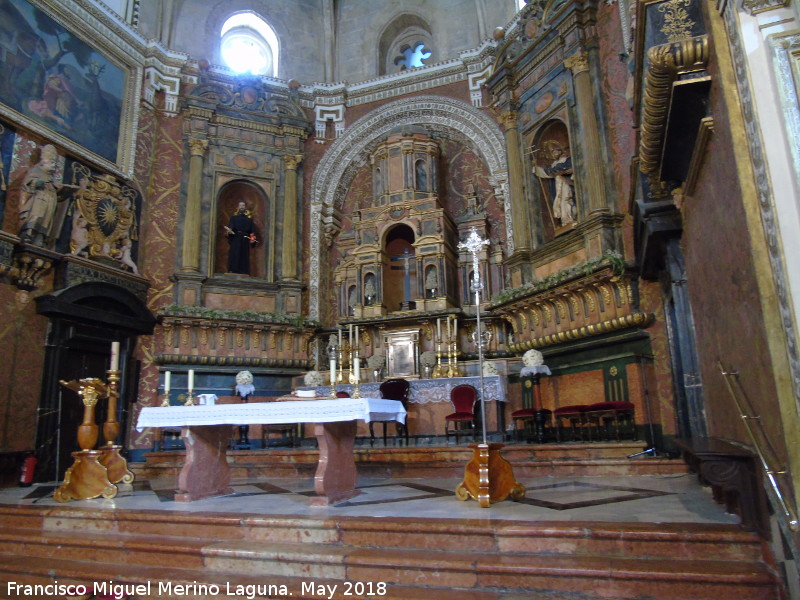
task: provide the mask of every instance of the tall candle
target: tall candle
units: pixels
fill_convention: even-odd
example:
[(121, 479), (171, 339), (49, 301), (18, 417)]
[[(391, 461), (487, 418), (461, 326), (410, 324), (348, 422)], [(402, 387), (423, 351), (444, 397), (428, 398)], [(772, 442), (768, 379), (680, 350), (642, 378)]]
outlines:
[(358, 348), (359, 346), (359, 327), (357, 326), (355, 326), (355, 337), (354, 335), (355, 347)]
[(193, 391), (194, 387), (194, 370), (189, 370), (188, 375), (188, 389), (189, 391)]
[(453, 320), (453, 334), (456, 339), (457, 339), (457, 319), (454, 315)]
[(111, 343), (111, 359), (110, 370), (115, 371), (119, 369), (119, 355), (120, 343), (116, 341)]
[(338, 330), (339, 344), (339, 348), (343, 347), (342, 346), (342, 330), (340, 329)]
[(360, 380), (360, 358), (356, 357), (354, 360), (354, 373), (355, 381), (357, 384)]
[(337, 372), (336, 371), (336, 361), (334, 357), (330, 358), (330, 379), (331, 385), (335, 385)]
[(164, 378), (164, 394), (168, 394), (170, 390), (171, 376), (171, 372), (166, 370)]
[(353, 346), (353, 326), (352, 322), (349, 326), (349, 344), (352, 349)]
[(446, 323), (447, 327), (446, 332), (447, 330), (447, 338), (449, 342), (451, 336), (450, 327), (450, 317), (448, 314), (447, 318), (447, 322)]
[(437, 317), (437, 339), (440, 343), (442, 338), (441, 325), (441, 319)]

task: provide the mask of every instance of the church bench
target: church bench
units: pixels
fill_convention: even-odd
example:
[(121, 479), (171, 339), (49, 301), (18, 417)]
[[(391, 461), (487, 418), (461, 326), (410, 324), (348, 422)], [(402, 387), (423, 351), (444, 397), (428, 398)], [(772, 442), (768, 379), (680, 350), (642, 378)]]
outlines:
[(766, 495), (762, 483), (762, 474), (756, 456), (753, 452), (720, 438), (710, 437), (708, 438), (675, 438), (671, 441), (680, 451), (689, 468), (698, 475), (700, 482), (711, 487), (714, 499), (725, 506), (727, 512), (739, 515), (742, 526), (749, 530), (756, 531), (769, 538)]

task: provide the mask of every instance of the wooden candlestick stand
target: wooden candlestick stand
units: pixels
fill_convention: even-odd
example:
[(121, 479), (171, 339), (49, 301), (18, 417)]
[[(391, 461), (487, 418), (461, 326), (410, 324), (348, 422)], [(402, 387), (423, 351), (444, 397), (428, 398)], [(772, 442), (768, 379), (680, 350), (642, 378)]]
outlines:
[[(480, 294), (483, 286), (480, 280), (480, 271), (478, 257), (478, 251), (490, 242), (479, 237), (475, 228), (472, 228), (467, 240), (458, 245), (459, 249), (469, 250), (473, 256), (473, 271), (472, 290), (475, 294), (476, 318), (475, 342), (478, 350), (478, 363), (480, 382), (480, 403), (483, 440), (481, 444), (469, 445), (473, 450), (473, 457), (466, 466), (464, 480), (456, 487), (455, 496), (463, 501), (471, 497), (479, 502), (480, 507), (489, 507), (491, 503), (501, 501), (510, 496), (517, 501), (525, 496), (525, 487), (516, 481), (510, 463), (500, 456), (499, 451), (505, 444), (487, 442), (485, 406), (485, 391), (483, 383), (483, 345), (488, 344), (489, 336), (484, 340), (481, 327)], [(453, 347), (453, 356), (457, 355), (454, 342)]]
[(473, 457), (465, 468), (464, 480), (456, 487), (455, 494), (461, 500), (467, 500), (471, 497), (478, 502), (481, 507), (486, 508), (491, 504), (504, 500), (510, 496), (514, 500), (518, 500), (524, 497), (526, 492), (525, 487), (515, 480), (511, 464), (500, 455), (500, 449), (505, 445), (501, 443), (490, 443), (486, 444), (470, 444), (473, 451)]
[(103, 434), (107, 444), (100, 449), (102, 455), (99, 462), (106, 467), (108, 480), (112, 483), (117, 485), (119, 492), (132, 493), (132, 485), (135, 475), (128, 469), (127, 460), (119, 454), (122, 446), (114, 444), (119, 434), (120, 424), (116, 419), (117, 403), (119, 396), (118, 388), (120, 375), (120, 370), (108, 370), (108, 408), (107, 417), (103, 427)]
[(95, 421), (95, 407), (99, 399), (107, 396), (109, 388), (100, 380), (93, 377), (68, 382), (60, 381), (63, 386), (76, 392), (81, 396), (84, 406), (83, 422), (78, 428), (78, 443), (81, 450), (73, 453), (74, 463), (65, 473), (64, 483), (54, 492), (54, 499), (59, 502), (66, 502), (72, 499), (78, 500), (95, 498), (101, 495), (105, 498), (114, 498), (119, 489), (109, 481), (107, 468), (100, 462), (105, 452), (94, 450), (98, 436), (98, 427)]

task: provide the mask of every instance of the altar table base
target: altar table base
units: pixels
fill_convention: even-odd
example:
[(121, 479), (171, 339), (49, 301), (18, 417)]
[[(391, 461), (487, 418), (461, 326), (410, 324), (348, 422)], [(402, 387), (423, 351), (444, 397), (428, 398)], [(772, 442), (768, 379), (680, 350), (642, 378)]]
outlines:
[[(189, 502), (211, 497), (228, 495), (235, 492), (230, 485), (231, 473), (227, 460), (226, 452), (231, 436), (231, 425), (183, 426), (181, 435), (186, 447), (186, 459), (178, 479), (178, 487), (173, 500), (180, 502)], [(311, 506), (329, 506), (343, 502), (360, 494), (360, 490), (356, 489), (357, 472), (353, 452), (357, 426), (356, 420), (343, 422), (317, 423), (314, 428), (319, 448), (319, 457), (314, 482), (317, 496), (311, 499)]]
[(311, 506), (326, 506), (343, 502), (360, 494), (360, 490), (355, 488), (357, 474), (353, 452), (357, 426), (356, 420), (347, 422), (315, 423), (314, 432), (317, 439), (320, 453), (315, 478), (315, 490), (318, 496), (311, 499)]
[(226, 450), (231, 437), (231, 425), (207, 425), (205, 426), (183, 426), (181, 433), (186, 449), (185, 463), (179, 475), (178, 486), (174, 499), (179, 502), (189, 502), (209, 497), (233, 494), (234, 490), (229, 484), (231, 477), (226, 455)]

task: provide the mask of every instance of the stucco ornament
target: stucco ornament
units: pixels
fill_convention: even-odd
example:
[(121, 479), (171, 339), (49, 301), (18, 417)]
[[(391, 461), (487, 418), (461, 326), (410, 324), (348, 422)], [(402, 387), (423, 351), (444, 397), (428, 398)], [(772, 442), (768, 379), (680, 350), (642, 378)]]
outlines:
[(313, 370), (306, 373), (303, 380), (305, 385), (311, 387), (318, 387), (324, 385), (324, 378), (320, 372), (315, 370)]
[(530, 367), (543, 365), (544, 361), (542, 353), (535, 349), (530, 349), (523, 354), (522, 360), (524, 365)]

